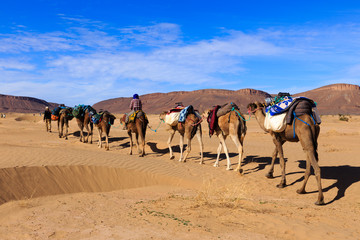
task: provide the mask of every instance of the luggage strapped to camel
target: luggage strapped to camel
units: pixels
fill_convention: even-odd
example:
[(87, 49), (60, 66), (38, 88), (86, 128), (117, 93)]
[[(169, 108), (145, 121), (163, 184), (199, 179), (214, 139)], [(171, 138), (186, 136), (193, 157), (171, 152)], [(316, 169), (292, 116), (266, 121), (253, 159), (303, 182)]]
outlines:
[(310, 115), (315, 125), (316, 124), (320, 124), (321, 120), (316, 108), (316, 103), (312, 100), (308, 98), (304, 97), (299, 97), (293, 98), (289, 95), (284, 96), (279, 96), (271, 99), (274, 101), (266, 101), (268, 105), (265, 110), (266, 114), (265, 118), (264, 127), (268, 130), (276, 132), (281, 132), (285, 129), (287, 124), (294, 124), (294, 139), (295, 137), (295, 123), (296, 119), (310, 126), (309, 124), (297, 117), (306, 114)]

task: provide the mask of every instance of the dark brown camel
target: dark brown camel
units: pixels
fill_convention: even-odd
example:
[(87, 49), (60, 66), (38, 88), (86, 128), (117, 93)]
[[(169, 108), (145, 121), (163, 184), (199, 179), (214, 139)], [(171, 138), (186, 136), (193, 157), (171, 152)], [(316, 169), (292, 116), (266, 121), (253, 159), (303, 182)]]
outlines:
[[(132, 139), (132, 133), (134, 133), (136, 137), (136, 141), (135, 142), (138, 150), (139, 156), (139, 157), (143, 157), (145, 154), (145, 141), (146, 129), (148, 124), (148, 120), (145, 117), (144, 113), (140, 116), (138, 112), (139, 117), (135, 118), (135, 121), (126, 123), (127, 131), (128, 134), (130, 138), (130, 150), (129, 154), (132, 155), (133, 140)], [(125, 124), (126, 114), (120, 119), (120, 124)], [(141, 146), (142, 146), (140, 150), (138, 139), (140, 135)]]
[[(81, 142), (87, 143), (90, 135), (91, 136), (90, 141), (91, 145), (92, 144), (93, 136), (93, 123), (89, 120), (91, 120), (91, 118), (89, 114), (89, 109), (86, 109), (83, 116), (76, 118), (77, 123), (80, 129), (80, 142)], [(86, 139), (85, 138), (83, 129), (85, 127), (88, 133)], [(90, 124), (90, 129), (89, 127)]]
[[(72, 110), (71, 106), (60, 110), (59, 114), (58, 125), (59, 134), (59, 138), (64, 137), (66, 141), (68, 139), (67, 134), (68, 136), (69, 121), (73, 119)], [(63, 134), (63, 130), (65, 124), (65, 134)]]
[(287, 141), (292, 142), (300, 142), (304, 151), (306, 154), (306, 168), (303, 185), (297, 191), (298, 194), (306, 194), (305, 187), (311, 172), (311, 166), (313, 167), (318, 185), (318, 200), (314, 203), (317, 205), (324, 205), (324, 199), (322, 189), (320, 168), (318, 164), (318, 156), (317, 149), (318, 145), (317, 141), (321, 127), (317, 124), (314, 124), (313, 118), (307, 114), (297, 117), (308, 124), (295, 119), (295, 139), (294, 134), (293, 124), (288, 124), (283, 132), (275, 132), (266, 130), (264, 126), (265, 114), (263, 110), (264, 106), (263, 104), (257, 102), (248, 104), (249, 111), (253, 113), (261, 128), (267, 132), (272, 136), (275, 147), (269, 172), (265, 176), (269, 178), (273, 178), (274, 164), (276, 158), (279, 153), (280, 165), (282, 169), (282, 175), (280, 183), (276, 187), (282, 188), (286, 186), (285, 169), (285, 162), (283, 154), (283, 149), (282, 145)]
[[(226, 170), (232, 170), (231, 163), (229, 156), (228, 151), (225, 140), (229, 135), (237, 147), (239, 154), (239, 158), (238, 165), (235, 170), (242, 174), (241, 164), (243, 157), (243, 145), (245, 136), (247, 131), (246, 124), (242, 116), (239, 116), (240, 112), (238, 113), (234, 111), (230, 111), (230, 112), (224, 115), (219, 117), (217, 124), (215, 127), (215, 133), (220, 141), (217, 151), (217, 158), (214, 167), (219, 167), (219, 157), (223, 146), (227, 161), (227, 166)], [(202, 115), (204, 119), (207, 119), (212, 109), (208, 109)]]
[[(173, 152), (171, 146), (171, 142), (176, 131), (180, 132), (180, 157), (179, 161), (186, 162), (186, 159), (191, 150), (191, 141), (194, 136), (197, 135), (200, 147), (200, 155), (201, 157), (200, 164), (203, 164), (203, 146), (202, 137), (201, 118), (192, 113), (189, 113), (184, 123), (178, 123), (177, 125), (173, 126), (166, 124), (166, 130), (170, 133), (169, 138), (167, 142), (169, 148), (170, 154), (170, 159), (174, 159)], [(183, 158), (183, 153), (184, 135), (187, 140), (187, 147), (186, 152)], [(163, 112), (160, 116), (160, 120), (165, 121), (165, 119), (167, 112)]]
[(109, 150), (109, 145), (108, 138), (111, 126), (116, 118), (116, 117), (109, 112), (108, 111), (104, 111), (104, 112), (98, 114), (102, 114), (100, 122), (94, 125), (97, 127), (99, 135), (99, 139), (98, 146), (100, 148), (102, 148), (102, 134), (104, 131), (105, 135), (106, 141), (105, 149), (108, 150)]

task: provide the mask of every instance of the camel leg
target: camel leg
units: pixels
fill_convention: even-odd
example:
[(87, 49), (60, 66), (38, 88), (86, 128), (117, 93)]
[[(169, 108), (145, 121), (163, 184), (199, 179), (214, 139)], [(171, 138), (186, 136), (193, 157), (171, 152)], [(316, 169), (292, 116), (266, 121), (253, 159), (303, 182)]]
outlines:
[(296, 191), (299, 194), (304, 194), (306, 193), (305, 188), (306, 185), (310, 175), (311, 171), (311, 166), (310, 159), (307, 153), (306, 169), (305, 171), (303, 184), (301, 188)]
[(314, 154), (311, 154), (311, 163), (314, 169), (315, 174), (317, 182), (319, 194), (318, 195), (318, 200), (314, 203), (317, 205), (324, 205), (324, 198), (322, 190), (321, 177), (321, 170), (318, 164), (318, 163), (315, 158)]
[(99, 137), (98, 148), (102, 148), (102, 131), (99, 127), (98, 130), (98, 135)]
[(105, 136), (106, 140), (106, 146), (105, 147), (107, 152), (109, 149), (109, 143), (108, 139), (108, 135), (106, 132)]
[(318, 195), (318, 200), (314, 203), (317, 205), (324, 205), (324, 198), (322, 190), (321, 177), (321, 172), (320, 168), (318, 164), (317, 154), (314, 146), (314, 142), (310, 148), (306, 143), (313, 142), (313, 141), (310, 140), (312, 136), (311, 135), (307, 137), (308, 141), (303, 140), (303, 138), (299, 139), (305, 151), (307, 156), (306, 169), (304, 177), (304, 181), (302, 187), (296, 191), (298, 192), (296, 193), (302, 194), (306, 192), (305, 189), (310, 173), (311, 166), (313, 167), (315, 175), (317, 181), (319, 194)]
[(87, 131), (87, 132), (86, 140), (84, 135), (84, 143), (87, 143), (89, 138), (90, 132), (89, 128), (89, 124), (84, 124), (84, 128), (85, 127)]
[(169, 148), (170, 155), (170, 159), (174, 159), (174, 157), (173, 152), (171, 147), (171, 143), (173, 139), (175, 132), (176, 131), (172, 130), (168, 132), (170, 133), (167, 143)]
[(227, 166), (226, 170), (233, 170), (232, 166), (231, 168), (231, 163), (228, 152), (228, 149), (225, 142), (227, 136), (222, 136), (224, 135), (220, 134), (219, 137), (224, 149), (225, 154), (227, 159)]
[(81, 122), (82, 123), (78, 123), (78, 125), (80, 129), (80, 142), (83, 142), (84, 136), (83, 130), (84, 126), (85, 125)]
[(90, 143), (91, 145), (93, 142), (93, 123), (90, 123), (90, 133), (91, 137), (90, 140), (91, 138)]
[(186, 162), (186, 159), (191, 150), (191, 138), (189, 135), (187, 138), (187, 145), (184, 158), (183, 157), (183, 162)]
[(243, 171), (241, 168), (241, 165), (243, 157), (243, 143), (241, 142), (240, 141), (237, 135), (231, 135), (231, 137), (233, 141), (238, 149), (239, 155), (239, 159), (237, 168), (234, 170), (240, 173), (241, 175)]
[(184, 135), (182, 134), (180, 134), (180, 157), (179, 162), (181, 162), (183, 158), (183, 151), (184, 139)]
[(68, 136), (67, 138), (68, 134), (68, 130), (69, 126), (67, 119), (65, 122), (65, 140), (68, 140)]
[(203, 146), (202, 137), (201, 128), (200, 130), (197, 134), (196, 133), (197, 137), (200, 147), (200, 155), (201, 157), (200, 164), (203, 164)]
[(219, 167), (219, 159), (221, 152), (222, 148), (222, 144), (220, 141), (219, 144), (217, 151), (217, 157), (216, 161), (213, 166), (215, 167)]
[(137, 148), (138, 154), (141, 154), (141, 151), (139, 145), (139, 138), (138, 140), (139, 136), (139, 134), (137, 131), (135, 134), (136, 139), (135, 137), (135, 141)]
[(129, 132), (127, 132), (129, 136), (130, 140), (130, 150), (129, 155), (132, 155), (133, 142), (132, 138), (132, 134), (130, 130), (127, 131)]
[(272, 159), (269, 171), (268, 172), (265, 176), (268, 178), (275, 178), (273, 177), (274, 167), (275, 161), (277, 157), (278, 153), (278, 151), (276, 147), (275, 147), (272, 157)]
[(60, 121), (58, 123), (58, 128), (59, 132), (58, 130), (59, 134), (59, 138), (61, 138), (63, 134), (63, 123), (64, 122)]
[(282, 143), (275, 138), (274, 141), (275, 144), (278, 150), (278, 152), (280, 159), (280, 164), (282, 171), (282, 175), (281, 179), (280, 184), (277, 185), (278, 188), (284, 188), (286, 185), (286, 180), (285, 167), (286, 165), (285, 160), (283, 154), (283, 150)]
[(138, 156), (143, 157), (145, 154), (145, 139), (144, 134), (141, 128), (139, 130), (139, 135), (141, 143), (141, 149), (139, 153), (140, 155)]

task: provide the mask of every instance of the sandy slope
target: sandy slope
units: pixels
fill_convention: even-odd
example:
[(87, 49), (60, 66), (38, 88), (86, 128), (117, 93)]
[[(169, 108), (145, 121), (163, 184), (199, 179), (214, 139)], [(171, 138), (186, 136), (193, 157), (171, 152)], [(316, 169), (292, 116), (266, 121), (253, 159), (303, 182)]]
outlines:
[[(168, 159), (167, 136), (163, 124), (156, 133), (152, 131), (147, 132), (147, 155), (143, 158), (128, 155), (129, 141), (126, 132), (120, 129), (118, 119), (111, 131), (110, 151), (97, 148), (97, 131), (94, 135), (94, 144), (83, 144), (78, 141), (79, 132), (75, 121), (71, 121), (69, 141), (58, 139), (56, 127), (53, 123), (53, 133), (47, 133), (41, 117), (30, 114), (8, 114), (6, 119), (0, 119), (0, 239), (360, 239), (360, 117), (352, 117), (349, 122), (339, 121), (337, 116), (324, 116), (319, 141), (319, 153), (325, 199), (327, 205), (320, 207), (314, 205), (317, 195), (315, 178), (311, 177), (307, 186), (308, 194), (298, 195), (295, 191), (300, 187), (304, 169), (305, 156), (299, 144), (286, 143), (284, 149), (287, 160), (287, 182), (289, 186), (278, 190), (275, 185), (280, 181), (280, 171), (278, 163), (275, 168), (275, 179), (270, 180), (265, 178), (273, 148), (272, 140), (268, 134), (264, 134), (254, 119), (248, 122), (248, 132), (245, 141), (245, 174), (241, 176), (234, 172), (225, 170), (226, 164), (224, 156), (219, 168), (212, 167), (215, 158), (218, 141), (215, 137), (208, 138), (207, 128), (203, 122), (205, 153), (205, 165), (199, 165), (199, 146), (195, 138), (188, 162), (184, 163)], [(234, 144), (228, 140), (232, 163), (238, 163)], [(159, 125), (158, 116), (150, 116), (150, 124), (154, 129)], [(179, 158), (179, 148), (175, 146), (175, 156)], [(178, 134), (173, 141), (176, 146), (179, 142)]]

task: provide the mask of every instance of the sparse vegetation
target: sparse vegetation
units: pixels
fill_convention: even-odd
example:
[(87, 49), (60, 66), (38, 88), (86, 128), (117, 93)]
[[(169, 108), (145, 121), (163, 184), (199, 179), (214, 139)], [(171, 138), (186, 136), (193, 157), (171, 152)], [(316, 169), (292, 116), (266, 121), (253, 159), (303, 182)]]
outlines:
[(339, 118), (340, 121), (344, 121), (348, 122), (351, 117), (352, 116), (347, 116), (342, 114), (338, 114)]

